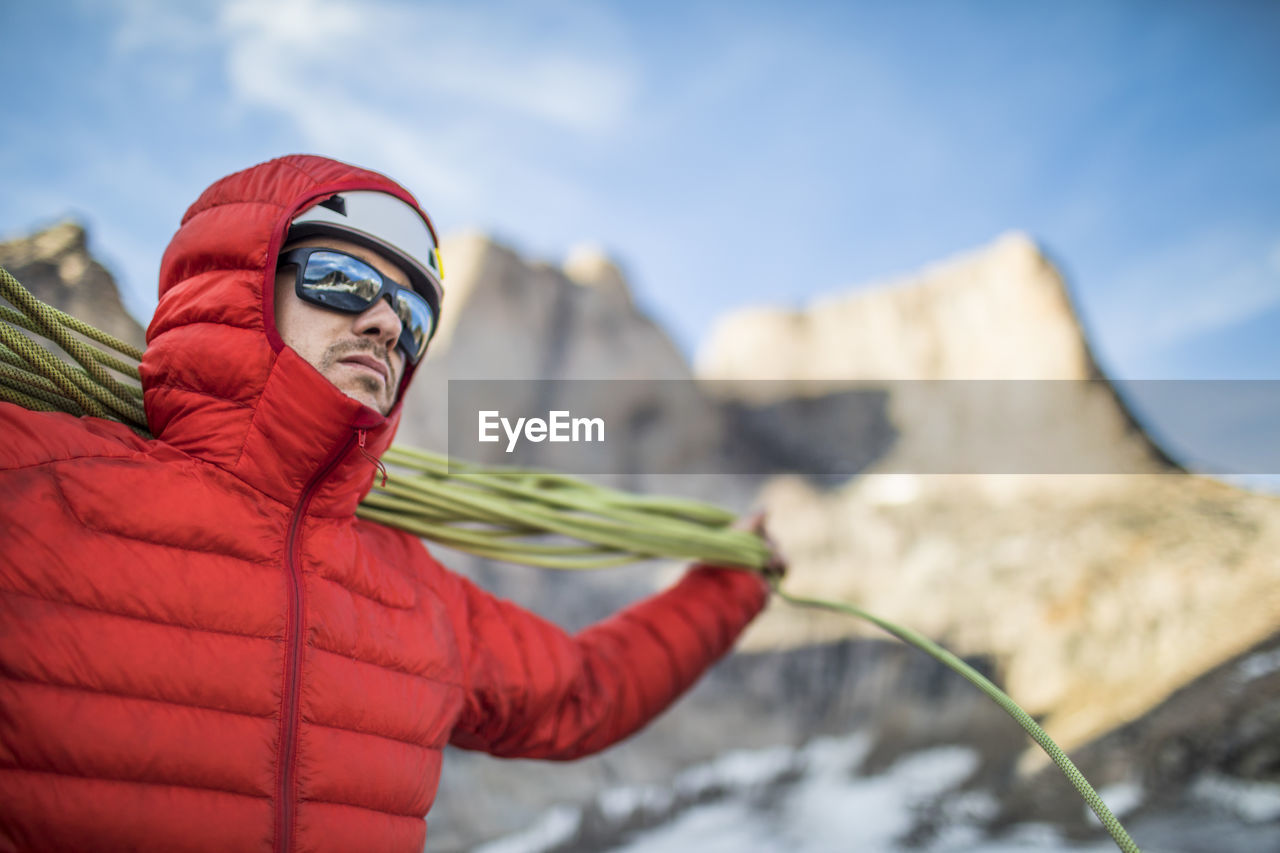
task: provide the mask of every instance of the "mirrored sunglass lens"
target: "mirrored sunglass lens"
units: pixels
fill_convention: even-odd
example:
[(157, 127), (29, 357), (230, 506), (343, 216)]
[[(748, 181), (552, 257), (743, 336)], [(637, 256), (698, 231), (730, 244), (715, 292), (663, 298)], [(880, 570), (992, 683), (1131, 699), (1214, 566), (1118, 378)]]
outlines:
[(403, 290), (396, 293), (395, 308), (402, 325), (401, 345), (405, 347), (412, 360), (416, 362), (424, 353), (434, 327), (434, 316), (428, 304), (419, 295)]
[(348, 306), (352, 308), (370, 304), (382, 288), (382, 277), (370, 266), (348, 255), (330, 252), (314, 252), (308, 257), (303, 274), (303, 287), (319, 296), (349, 296), (357, 300)]

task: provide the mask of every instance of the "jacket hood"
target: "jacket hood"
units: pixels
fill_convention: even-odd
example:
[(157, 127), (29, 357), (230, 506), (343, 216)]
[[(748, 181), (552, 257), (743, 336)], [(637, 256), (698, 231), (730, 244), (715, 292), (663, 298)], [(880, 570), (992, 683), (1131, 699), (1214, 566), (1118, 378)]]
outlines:
[(392, 442), (413, 366), (406, 362), (397, 403), (387, 417), (342, 393), (282, 341), (273, 322), (276, 260), (292, 219), (302, 210), (339, 191), (366, 190), (385, 192), (410, 204), (432, 225), (409, 192), (383, 175), (322, 157), (292, 154), (222, 178), (207, 189), (187, 211), (161, 262), (158, 307), (147, 332), (147, 347), (142, 364), (145, 406), (151, 430), (159, 440), (226, 470), (250, 486), (282, 502), (294, 504), (315, 476), (324, 475), (309, 507), (321, 515), (349, 515), (372, 484), (374, 461)]

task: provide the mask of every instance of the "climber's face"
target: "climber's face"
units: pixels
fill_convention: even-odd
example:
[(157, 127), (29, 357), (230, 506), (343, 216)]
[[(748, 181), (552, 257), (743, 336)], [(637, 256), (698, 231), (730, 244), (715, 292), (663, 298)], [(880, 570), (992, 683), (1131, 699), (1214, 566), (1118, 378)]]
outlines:
[[(295, 289), (300, 275), (296, 264), (282, 262), (277, 271), (275, 289), (275, 322), (282, 340), (344, 394), (386, 415), (394, 405), (406, 359), (399, 345), (403, 324), (388, 298), (379, 298), (361, 313), (349, 313), (320, 306), (299, 298)], [(329, 261), (358, 269), (341, 255), (372, 268), (381, 276), (402, 287), (409, 288), (409, 280), (402, 269), (383, 255), (341, 238), (325, 235), (289, 242), (281, 251), (282, 259), (295, 249), (316, 248), (330, 250), (336, 255)]]

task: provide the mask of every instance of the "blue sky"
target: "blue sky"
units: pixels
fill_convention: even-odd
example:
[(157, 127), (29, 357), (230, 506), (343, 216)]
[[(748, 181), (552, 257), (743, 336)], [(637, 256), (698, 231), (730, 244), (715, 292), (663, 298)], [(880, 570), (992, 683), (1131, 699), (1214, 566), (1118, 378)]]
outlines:
[(429, 3), (365, 0), (63, 2), (4, 3), (0, 151), (0, 234), (13, 234), (72, 213), (90, 225), (93, 246), (122, 281), (131, 310), (149, 317), (159, 257), (186, 206), (212, 179), (281, 153), (312, 150), (385, 171), (415, 190), (442, 229), (481, 227), (531, 255), (558, 261), (577, 242), (599, 242), (622, 260), (642, 304), (692, 353), (717, 315), (748, 304), (802, 305), (815, 296), (903, 274), (1017, 228), (1029, 232), (1067, 272), (1100, 361), (1111, 374), (1129, 378), (1280, 378), (1280, 3), (1079, 2), (679, 3), (500, 2)]

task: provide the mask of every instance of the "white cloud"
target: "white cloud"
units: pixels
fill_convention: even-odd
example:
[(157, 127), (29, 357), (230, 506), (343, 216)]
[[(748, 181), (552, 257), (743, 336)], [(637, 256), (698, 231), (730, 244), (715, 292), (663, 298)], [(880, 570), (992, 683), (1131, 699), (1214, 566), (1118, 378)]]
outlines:
[(1122, 359), (1143, 356), (1201, 335), (1230, 327), (1280, 303), (1280, 242), (1271, 243), (1242, 232), (1218, 227), (1134, 261), (1113, 280), (1107, 296), (1099, 299), (1098, 323), (1100, 335), (1113, 343), (1115, 355)]
[(469, 219), (503, 207), (513, 184), (547, 194), (558, 205), (588, 197), (587, 190), (546, 169), (519, 147), (534, 133), (584, 143), (621, 131), (631, 106), (637, 84), (609, 20), (595, 13), (564, 15), (553, 39), (529, 36), (535, 23), (526, 7), (459, 8), (345, 0), (294, 0), (273, 4), (234, 0), (222, 9), (218, 26), (227, 42), (227, 75), (236, 100), (284, 116), (295, 125), (309, 149), (387, 172), (428, 198)]
[(325, 94), (426, 107), (442, 96), (462, 99), (470, 106), (534, 118), (577, 133), (609, 133), (621, 127), (634, 96), (636, 80), (614, 45), (594, 43), (612, 38), (587, 27), (569, 27), (554, 41), (529, 35), (529, 21), (500, 23), (506, 15), (472, 5), (462, 8), (341, 0), (291, 0), (266, 5), (249, 0), (233, 0), (223, 9), (219, 24), (229, 40), (235, 80), (246, 97), (288, 110), (291, 96), (305, 102), (320, 88)]
[(156, 50), (178, 54), (211, 44), (214, 36), (208, 24), (213, 14), (210, 5), (202, 0), (177, 4), (163, 0), (113, 0), (118, 23), (109, 36), (109, 44), (116, 55), (133, 56), (147, 51)]

